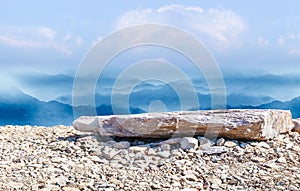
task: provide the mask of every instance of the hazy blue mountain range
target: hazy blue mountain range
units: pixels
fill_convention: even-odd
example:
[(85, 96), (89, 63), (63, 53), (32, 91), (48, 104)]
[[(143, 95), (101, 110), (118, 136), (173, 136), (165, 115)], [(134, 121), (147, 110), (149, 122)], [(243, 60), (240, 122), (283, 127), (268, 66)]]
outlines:
[[(130, 105), (133, 107), (140, 108), (146, 111), (148, 107), (153, 101), (158, 100), (164, 102), (168, 110), (180, 110), (180, 105), (179, 98), (173, 90), (166, 86), (154, 89), (144, 89), (137, 91), (132, 92), (129, 98)], [(248, 96), (241, 93), (239, 94), (231, 94), (227, 96), (227, 104), (233, 107), (237, 107), (243, 105), (259, 106), (264, 103), (268, 103), (275, 100), (274, 98), (267, 96)], [(200, 109), (208, 109), (211, 105), (211, 94), (203, 94), (197, 93), (199, 104), (200, 102)], [(96, 105), (111, 105), (111, 97), (108, 95), (95, 94), (95, 101)], [(71, 105), (72, 103), (72, 99), (71, 95), (67, 96), (61, 96), (56, 99), (56, 101), (66, 104)], [(120, 98), (126, 95), (120, 94), (116, 96)]]
[(17, 89), (15, 89), (8, 92), (0, 92), (0, 125), (5, 125), (9, 124), (16, 125), (43, 125), (48, 126), (62, 124), (69, 124), (73, 121), (72, 112), (72, 107), (69, 105), (60, 103), (56, 101), (50, 101), (48, 102), (40, 101), (37, 99), (24, 93)]
[[(0, 125), (5, 125), (9, 124), (14, 125), (41, 125), (45, 126), (62, 125), (71, 125), (73, 120), (74, 120), (72, 106), (66, 103), (70, 101), (71, 97), (59, 97), (58, 100), (48, 101), (41, 101), (31, 96), (24, 93), (16, 88), (11, 88), (0, 92)], [(130, 96), (130, 113), (140, 113), (147, 112), (150, 103), (158, 99), (165, 103), (168, 111), (179, 110), (180, 106), (174, 92), (166, 86), (152, 89), (148, 87), (146, 88), (140, 88), (132, 93)], [(294, 118), (300, 117), (300, 96), (289, 101), (282, 102), (266, 96), (258, 97), (248, 96), (241, 94), (231, 94), (227, 97), (228, 101), (227, 108), (255, 108), (268, 109), (272, 108), (277, 109), (291, 109)], [(114, 113), (114, 111), (109, 103), (110, 97), (106, 95), (102, 96), (98, 94), (95, 96), (97, 105), (96, 110), (98, 115), (124, 114), (128, 111), (124, 108), (117, 107), (116, 111), (119, 113)], [(209, 94), (203, 95), (198, 93), (199, 99), (201, 102), (200, 109), (210, 109), (210, 103), (211, 99)], [(75, 106), (78, 111), (79, 109), (84, 116), (91, 107), (83, 104), (82, 106)]]
[(291, 110), (294, 119), (295, 118), (300, 118), (300, 96), (295, 98), (290, 101), (280, 102), (282, 101), (274, 101), (270, 103), (264, 104), (261, 105), (256, 108), (265, 109), (270, 109), (268, 108), (276, 109), (280, 109)]
[[(73, 113), (73, 109), (71, 105), (62, 103), (54, 100), (45, 102), (28, 95), (17, 89), (11, 89), (0, 92), (0, 125), (39, 125), (43, 126), (66, 125), (71, 125), (74, 119)], [(102, 104), (96, 107), (97, 115), (110, 115), (114, 114), (113, 110), (111, 105)], [(90, 106), (76, 106), (81, 111), (83, 115), (87, 113), (90, 109)], [(130, 111), (132, 113), (141, 113), (145, 111), (136, 108), (132, 108), (131, 106)], [(122, 113), (123, 110), (125, 114), (125, 109), (116, 108), (116, 110)]]
[[(290, 100), (300, 95), (300, 76), (291, 74), (281, 75), (275, 75), (269, 74), (246, 76), (239, 74), (224, 74), (224, 82), (226, 89), (227, 96), (233, 95), (233, 98), (237, 97), (233, 94), (239, 94), (243, 97), (264, 97), (268, 99), (279, 100)], [(65, 103), (72, 104), (70, 99), (72, 91), (74, 77), (71, 75), (58, 74), (54, 75), (38, 73), (30, 73), (28, 74), (15, 74), (14, 78), (18, 87), (27, 93), (42, 100), (46, 100), (48, 101), (57, 99)], [(108, 77), (100, 77), (98, 85), (96, 89), (96, 93), (102, 96), (106, 96), (110, 95), (113, 88), (116, 76), (112, 76)], [(198, 93), (202, 95), (209, 94), (210, 90), (204, 78), (198, 77), (193, 77), (191, 80), (196, 91)], [(143, 81), (134, 88), (134, 92), (137, 92), (146, 89), (156, 90), (161, 89), (165, 86), (165, 84), (152, 81)], [(132, 82), (129, 78), (124, 84), (121, 89), (116, 91), (121, 93), (127, 89), (132, 88)], [(186, 90), (186, 84), (181, 80), (179, 79), (172, 83), (176, 84), (181, 89)], [(243, 104), (258, 105), (267, 102), (263, 102), (252, 100), (248, 103), (246, 98)], [(228, 99), (229, 104), (232, 104), (232, 98)], [(269, 102), (273, 100), (265, 100)]]
[[(48, 126), (61, 124), (64, 125), (70, 125), (74, 119), (72, 104), (72, 90), (74, 77), (70, 75), (59, 74), (55, 75), (36, 73), (20, 74), (13, 76), (17, 86), (12, 86), (9, 84), (1, 84), (0, 91), (0, 125), (12, 124), (19, 125), (43, 125)], [(129, 109), (130, 113), (140, 113), (152, 111), (159, 111), (163, 108), (155, 107), (150, 107), (150, 104), (158, 100), (165, 105), (165, 110), (170, 111), (182, 110), (180, 100), (176, 91), (182, 92), (183, 99), (187, 100), (191, 100), (193, 95), (197, 95), (200, 108), (190, 104), (184, 108), (189, 110), (204, 109), (211, 109), (211, 97), (210, 90), (204, 79), (198, 78), (192, 78), (193, 89), (188, 88), (184, 80), (179, 79), (168, 84), (155, 80), (151, 80), (141, 81), (133, 86), (134, 79), (127, 79), (127, 81), (122, 81), (123, 85), (118, 89), (114, 87), (115, 77), (100, 77), (95, 92), (96, 111), (98, 115), (123, 114), (128, 112), (125, 102), (129, 102)], [(250, 77), (239, 75), (224, 75), (224, 81), (226, 88), (227, 108), (234, 108), (291, 109), (294, 118), (300, 117), (300, 98), (296, 96), (300, 96), (300, 76), (290, 75), (259, 75)], [(90, 110), (95, 110), (89, 105), (83, 104), (74, 106), (76, 110), (82, 115), (88, 115)], [(79, 97), (83, 102), (88, 98), (83, 88), (82, 93)], [(113, 103), (111, 100), (111, 95), (113, 91), (115, 98)], [(129, 91), (131, 95), (126, 99)]]

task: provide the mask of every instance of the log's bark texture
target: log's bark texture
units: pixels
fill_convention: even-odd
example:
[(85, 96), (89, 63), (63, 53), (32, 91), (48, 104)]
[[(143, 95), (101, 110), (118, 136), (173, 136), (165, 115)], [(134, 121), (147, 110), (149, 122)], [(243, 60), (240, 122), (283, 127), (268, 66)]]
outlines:
[(280, 133), (284, 133), (292, 129), (294, 126), (292, 119), (291, 112), (287, 110), (214, 110), (202, 111), (185, 111), (173, 112), (151, 113), (128, 115), (94, 116), (83, 116), (74, 121), (73, 125), (78, 131), (97, 132), (103, 136), (130, 137), (159, 138), (178, 137), (200, 135), (208, 135), (215, 138), (220, 137), (235, 139), (258, 140), (266, 140), (275, 137)]

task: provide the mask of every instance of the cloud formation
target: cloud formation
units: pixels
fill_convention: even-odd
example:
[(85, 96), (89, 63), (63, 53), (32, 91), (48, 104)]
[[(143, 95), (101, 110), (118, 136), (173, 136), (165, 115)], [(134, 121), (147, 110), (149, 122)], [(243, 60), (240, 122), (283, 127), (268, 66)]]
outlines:
[(50, 49), (68, 55), (72, 54), (72, 49), (75, 45), (75, 47), (80, 47), (82, 43), (82, 40), (80, 36), (76, 36), (68, 34), (65, 35), (57, 33), (55, 30), (47, 27), (31, 27), (25, 26), (27, 27), (15, 26), (0, 26), (0, 44), (7, 46), (29, 50), (32, 49), (36, 50), (37, 49)]
[(265, 47), (269, 46), (269, 41), (264, 38), (263, 36), (259, 36), (257, 40), (258, 42), (258, 46), (262, 48)]
[(279, 46), (287, 50), (287, 51), (289, 55), (300, 55), (300, 34), (289, 34), (287, 35), (282, 35), (278, 38), (277, 43), (278, 41)]
[(223, 9), (208, 9), (206, 10), (196, 6), (168, 5), (169, 6), (164, 6), (157, 9), (141, 9), (133, 10), (128, 12), (120, 18), (117, 24), (117, 29), (125, 28), (126, 27), (140, 24), (151, 23), (156, 23), (172, 25), (183, 29), (195, 35), (209, 45), (218, 50), (222, 50), (233, 47), (239, 47), (243, 44), (239, 36), (246, 30), (246, 26), (245, 22), (241, 19), (239, 15), (229, 10)]

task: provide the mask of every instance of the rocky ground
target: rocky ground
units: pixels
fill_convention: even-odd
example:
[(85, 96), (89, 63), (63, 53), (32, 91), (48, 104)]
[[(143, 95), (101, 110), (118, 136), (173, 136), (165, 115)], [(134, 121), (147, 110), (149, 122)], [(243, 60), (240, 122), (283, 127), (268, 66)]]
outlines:
[(298, 133), (292, 132), (282, 135), (275, 139), (263, 142), (253, 142), (218, 139), (212, 142), (202, 137), (194, 138), (179, 138), (166, 141), (158, 140), (113, 140), (79, 132), (70, 127), (60, 126), (48, 128), (43, 127), (17, 126), (0, 127), (0, 190), (115, 190), (180, 190), (184, 191), (201, 190), (300, 190), (300, 137)]

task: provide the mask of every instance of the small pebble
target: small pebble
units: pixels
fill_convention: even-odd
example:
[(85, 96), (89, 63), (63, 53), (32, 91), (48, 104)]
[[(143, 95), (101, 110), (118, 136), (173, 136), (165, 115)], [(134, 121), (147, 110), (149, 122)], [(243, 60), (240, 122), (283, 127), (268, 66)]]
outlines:
[(286, 163), (287, 162), (285, 157), (281, 157), (277, 159), (277, 162), (280, 163)]
[(226, 141), (224, 144), (225, 147), (231, 148), (237, 146), (237, 143), (233, 141)]

